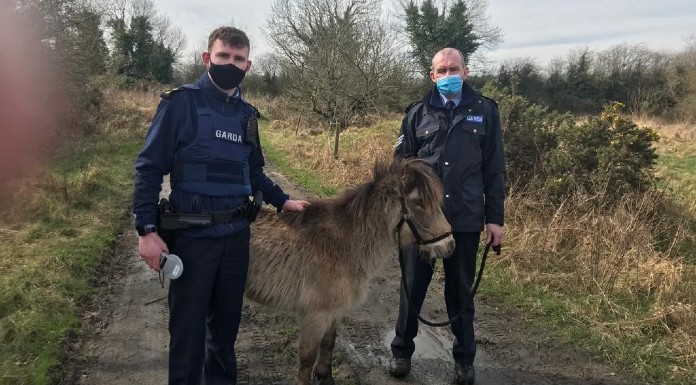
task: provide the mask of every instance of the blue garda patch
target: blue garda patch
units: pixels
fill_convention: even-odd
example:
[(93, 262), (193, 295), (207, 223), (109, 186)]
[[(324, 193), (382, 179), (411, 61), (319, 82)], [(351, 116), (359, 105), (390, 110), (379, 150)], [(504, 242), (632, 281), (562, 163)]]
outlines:
[(469, 122), (483, 123), (483, 116), (477, 115), (469, 115), (466, 117), (466, 121)]

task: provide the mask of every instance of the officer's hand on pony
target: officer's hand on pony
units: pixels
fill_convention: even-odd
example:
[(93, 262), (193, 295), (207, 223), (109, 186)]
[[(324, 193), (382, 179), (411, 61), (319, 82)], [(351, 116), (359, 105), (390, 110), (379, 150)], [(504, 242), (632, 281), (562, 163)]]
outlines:
[(295, 211), (299, 212), (304, 210), (304, 208), (310, 204), (309, 202), (302, 200), (293, 200), (290, 199), (286, 200), (282, 207), (282, 211)]

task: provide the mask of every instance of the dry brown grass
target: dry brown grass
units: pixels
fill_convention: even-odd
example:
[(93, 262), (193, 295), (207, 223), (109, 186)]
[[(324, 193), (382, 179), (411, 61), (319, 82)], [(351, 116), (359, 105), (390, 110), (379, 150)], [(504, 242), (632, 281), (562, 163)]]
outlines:
[(272, 120), (268, 126), (263, 129), (261, 135), (268, 138), (274, 148), (282, 150), (288, 157), (288, 162), (293, 168), (312, 171), (320, 174), (323, 181), (328, 185), (335, 188), (342, 188), (366, 179), (370, 175), (376, 159), (390, 158), (394, 149), (384, 143), (395, 143), (396, 136), (398, 131), (398, 124), (390, 120), (382, 120), (367, 128), (350, 127), (341, 133), (339, 141), (341, 144), (338, 158), (333, 158), (334, 137), (332, 133), (312, 127), (303, 127), (297, 130), (293, 122), (278, 120)]
[[(102, 132), (116, 135), (132, 133), (134, 129), (140, 128), (145, 129), (148, 127), (142, 127), (142, 122), (151, 120), (155, 113), (160, 98), (158, 92), (148, 91), (128, 91), (114, 89), (105, 91), (105, 97), (111, 100), (103, 108), (102, 115), (103, 123), (99, 125)], [(114, 107), (118, 108), (118, 112), (113, 110)], [(127, 111), (131, 114), (124, 114), (123, 111)]]
[[(617, 207), (610, 210), (597, 208), (588, 204), (590, 197), (574, 196), (552, 211), (549, 206), (539, 211), (539, 197), (512, 193), (507, 201), (506, 252), (497, 262), (504, 264), (517, 280), (529, 283), (566, 298), (569, 308), (581, 313), (596, 334), (618, 347), (626, 340), (643, 341), (644, 345), (634, 347), (632, 354), (648, 357), (656, 346), (670, 352), (675, 373), (696, 371), (696, 313), (694, 309), (696, 302), (696, 267), (693, 263), (693, 250), (683, 246), (695, 244), (694, 234), (688, 227), (693, 218), (693, 214), (672, 207), (664, 194), (655, 192), (643, 195), (627, 195)], [(587, 301), (577, 301), (578, 296), (586, 296)]]
[(673, 122), (669, 122), (656, 117), (640, 116), (633, 116), (632, 119), (639, 127), (650, 127), (656, 130), (662, 138), (696, 140), (696, 122), (689, 121)]

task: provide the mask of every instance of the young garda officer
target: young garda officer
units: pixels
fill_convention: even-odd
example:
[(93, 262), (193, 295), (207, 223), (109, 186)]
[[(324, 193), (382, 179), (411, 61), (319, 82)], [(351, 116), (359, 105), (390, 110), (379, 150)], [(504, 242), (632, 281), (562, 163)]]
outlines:
[[(461, 284), (471, 288), (474, 277), (480, 234), (485, 225), (487, 242), (495, 246), (501, 244), (502, 236), (504, 193), (505, 189), (503, 147), (499, 115), (495, 102), (479, 95), (465, 83), (468, 73), (461, 51), (446, 47), (433, 57), (430, 77), (435, 86), (425, 98), (413, 104), (407, 109), (395, 150), (395, 157), (417, 157), (431, 165), (440, 177), (445, 189), (445, 214), (451, 224), (456, 245), (453, 255), (443, 260), (445, 276), (445, 302), (450, 319), (458, 314), (467, 295)], [(418, 330), (418, 317), (433, 273), (432, 265), (419, 258), (411, 249), (406, 255), (405, 277), (410, 294), (411, 303), (407, 299), (402, 285), (399, 314), (391, 347), (393, 355), (389, 369), (391, 376), (404, 377), (409, 373), (415, 345), (413, 340)], [(476, 351), (473, 326), (474, 306), (472, 301), (461, 318), (451, 324), (454, 340), (452, 353), (456, 363), (455, 376), (459, 384), (473, 384), (475, 377), (473, 364)]]
[[(256, 127), (257, 111), (243, 99), (238, 86), (251, 66), (249, 41), (245, 33), (233, 27), (220, 27), (210, 34), (207, 51), (201, 57), (208, 70), (197, 82), (163, 94), (142, 150), (135, 161), (136, 174), (134, 200), (135, 225), (139, 235), (139, 255), (152, 269), (159, 270), (160, 253), (169, 249), (156, 232), (157, 206), (163, 175), (170, 173), (172, 191), (170, 197), (172, 210), (184, 213), (234, 213), (244, 205), (248, 196), (260, 189), (265, 201), (285, 211), (301, 211), (309, 203), (291, 199), (263, 173), (264, 160), (259, 141), (252, 127)], [(186, 270), (179, 279), (171, 281), (169, 289), (170, 322), (169, 385), (199, 384), (203, 373), (206, 385), (236, 385), (236, 360), (234, 346), (239, 326), (249, 255), (250, 232), (248, 219), (241, 215), (220, 215), (221, 220), (204, 227), (195, 227), (179, 231), (171, 250), (181, 258)]]

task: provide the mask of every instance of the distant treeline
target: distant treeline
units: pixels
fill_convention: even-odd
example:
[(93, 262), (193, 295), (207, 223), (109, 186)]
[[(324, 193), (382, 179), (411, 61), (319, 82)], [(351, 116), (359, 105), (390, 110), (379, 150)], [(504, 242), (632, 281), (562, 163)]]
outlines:
[[(270, 96), (288, 96), (294, 109), (301, 114), (314, 115), (329, 124), (341, 128), (372, 112), (399, 111), (422, 95), (432, 84), (428, 78), (431, 57), (439, 48), (457, 47), (467, 60), (485, 59), (484, 49), (493, 50), (501, 39), (502, 31), (488, 22), (485, 1), (452, 1), (439, 7), (431, 0), (402, 2), (403, 12), (398, 23), (385, 23), (377, 2), (369, 0), (348, 1), (355, 6), (343, 8), (329, 6), (336, 0), (275, 0), (266, 33), (274, 51), (255, 59), (252, 73), (244, 83), (248, 90)], [(651, 50), (642, 45), (621, 44), (603, 51), (580, 48), (544, 67), (527, 58), (510, 60), (491, 70), (472, 74), (470, 81), (478, 90), (488, 83), (511, 94), (523, 96), (532, 102), (560, 111), (583, 115), (599, 113), (609, 102), (622, 102), (625, 112), (677, 119), (696, 119), (696, 37), (692, 37), (682, 51), (669, 53)]]
[(545, 105), (558, 110), (581, 114), (596, 114), (609, 102), (619, 101), (627, 107), (628, 112), (645, 115), (655, 115), (678, 119), (696, 119), (696, 39), (681, 52), (669, 54), (650, 50), (641, 45), (618, 45), (603, 51), (594, 52), (586, 47), (570, 54), (564, 59), (557, 59), (544, 69), (529, 59), (511, 60), (499, 66), (496, 72), (475, 77), (473, 82), (480, 86), (490, 81), (514, 94), (518, 94), (535, 103)]
[[(397, 21), (386, 20), (379, 0), (274, 0), (264, 33), (273, 52), (254, 58), (254, 66), (242, 86), (249, 92), (288, 100), (285, 113), (322, 122), (323, 126), (340, 130), (385, 112), (399, 111), (422, 95), (431, 84), (427, 76), (431, 56), (440, 48), (448, 46), (458, 48), (467, 60), (482, 55), (482, 49), (494, 49), (502, 37), (502, 31), (489, 23), (485, 0), (460, 0), (444, 3), (429, 0), (402, 2), (402, 13)], [(204, 46), (194, 47), (195, 54), (186, 60), (180, 60), (185, 41), (182, 31), (156, 10), (152, 0), (112, 0), (97, 2), (81, 0), (17, 0), (2, 11), (25, 21), (27, 32), (21, 34), (31, 44), (39, 45), (48, 59), (60, 69), (61, 85), (57, 97), (71, 101), (73, 113), (68, 127), (89, 132), (90, 117), (94, 116), (108, 87), (150, 87), (154, 84), (180, 84), (196, 80), (205, 69), (199, 57)], [(592, 114), (599, 112), (608, 102), (619, 101), (632, 113), (658, 115), (674, 119), (692, 119), (696, 117), (696, 43), (695, 39), (680, 53), (659, 53), (641, 46), (620, 45), (601, 52), (581, 49), (542, 68), (529, 59), (510, 60), (492, 71), (472, 74), (471, 83), (480, 90), (488, 83), (510, 94), (523, 96), (531, 102), (565, 112)], [(202, 26), (201, 34), (218, 26)]]

